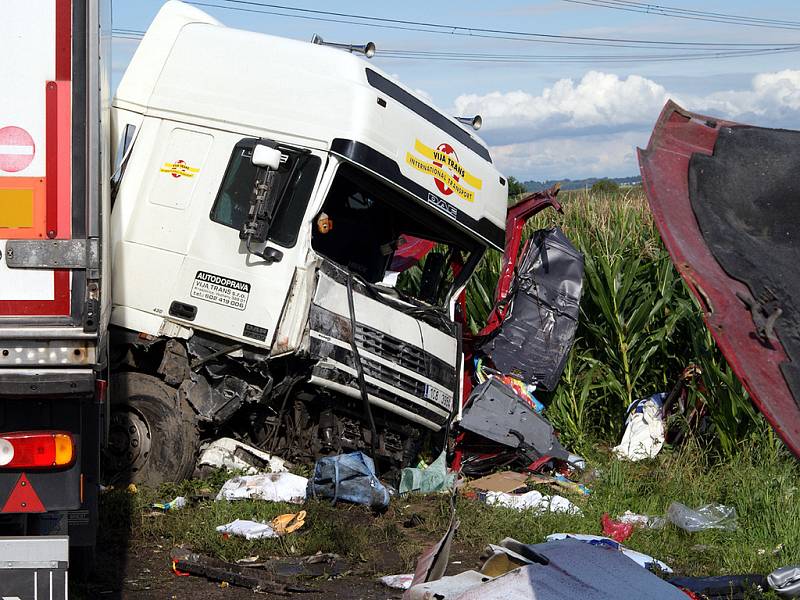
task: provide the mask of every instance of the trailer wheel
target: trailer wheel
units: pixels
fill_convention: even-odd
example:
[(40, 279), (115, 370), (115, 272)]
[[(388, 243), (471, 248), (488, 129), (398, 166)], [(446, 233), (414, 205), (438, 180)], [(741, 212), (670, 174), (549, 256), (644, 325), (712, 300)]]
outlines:
[(122, 372), (112, 376), (110, 384), (111, 413), (108, 446), (105, 453), (106, 479), (118, 483), (138, 483), (153, 486), (169, 481), (179, 481), (190, 477), (194, 468), (199, 442), (199, 435), (191, 408), (180, 401), (175, 390), (157, 378), (146, 374), (131, 372)]

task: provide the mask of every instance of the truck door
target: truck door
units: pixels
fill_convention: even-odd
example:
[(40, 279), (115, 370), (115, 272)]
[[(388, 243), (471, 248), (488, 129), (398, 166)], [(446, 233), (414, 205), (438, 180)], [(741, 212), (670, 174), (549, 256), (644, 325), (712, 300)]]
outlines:
[[(146, 219), (135, 218), (136, 223), (149, 222), (148, 229), (191, 230), (179, 268), (154, 309), (170, 320), (252, 344), (270, 346), (297, 267), (304, 266), (309, 236), (299, 236), (306, 209), (321, 170), (322, 156), (281, 144), (282, 161), (277, 173), (277, 183), (282, 187), (282, 200), (272, 221), (268, 241), (252, 249), (262, 252), (267, 245), (279, 259), (271, 263), (249, 252), (239, 234), (248, 216), (252, 192), (258, 169), (251, 162), (252, 152), (258, 140), (214, 131), (213, 141), (203, 133), (188, 130), (181, 127), (161, 132), (168, 138), (156, 147), (163, 147), (162, 154), (154, 153), (157, 163), (150, 168), (156, 179), (147, 209), (152, 215)], [(143, 228), (135, 226), (131, 240), (150, 247), (156, 240), (137, 239)], [(194, 165), (181, 156), (196, 154), (201, 143), (208, 143), (207, 150), (196, 157)], [(153, 265), (137, 261), (125, 261), (136, 265), (144, 278)], [(162, 234), (159, 244), (162, 248), (171, 244)]]

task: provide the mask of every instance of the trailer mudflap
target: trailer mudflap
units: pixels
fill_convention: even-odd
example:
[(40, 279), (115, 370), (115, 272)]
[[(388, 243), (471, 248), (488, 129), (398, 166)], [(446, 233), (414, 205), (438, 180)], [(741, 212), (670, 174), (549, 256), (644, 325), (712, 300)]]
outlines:
[(68, 570), (69, 542), (67, 536), (41, 536), (37, 537), (0, 537), (0, 592), (3, 598), (19, 600), (37, 600), (42, 597), (52, 600), (66, 600), (68, 596)]

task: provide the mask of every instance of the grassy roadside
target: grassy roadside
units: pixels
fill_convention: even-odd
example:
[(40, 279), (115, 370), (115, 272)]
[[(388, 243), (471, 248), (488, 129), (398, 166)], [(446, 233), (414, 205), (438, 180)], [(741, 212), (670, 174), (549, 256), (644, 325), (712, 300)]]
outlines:
[[(588, 470), (596, 475), (589, 483), (593, 493), (587, 500), (572, 498), (583, 510), (583, 516), (542, 515), (483, 505), (478, 501), (460, 498), (456, 506), (461, 522), (455, 552), (476, 564), (482, 548), (509, 535), (527, 543), (537, 543), (553, 532), (601, 533), (600, 518), (605, 511), (615, 516), (627, 510), (661, 516), (673, 499), (692, 506), (713, 502), (734, 506), (739, 514), (737, 532), (711, 531), (689, 534), (669, 524), (662, 530), (637, 529), (625, 545), (667, 562), (677, 573), (696, 576), (742, 573), (768, 573), (779, 566), (800, 562), (800, 465), (777, 443), (769, 438), (738, 451), (734, 457), (714, 460), (709, 452), (691, 441), (678, 450), (665, 449), (656, 459), (635, 464), (616, 461), (600, 454), (594, 457)], [(225, 477), (222, 473), (209, 480), (170, 485), (157, 490), (142, 489), (135, 495), (123, 490), (107, 493), (103, 499), (104, 524), (100, 532), (107, 542), (128, 537), (137, 544), (188, 545), (197, 551), (230, 560), (253, 556), (298, 556), (331, 551), (354, 560), (359, 572), (371, 575), (411, 571), (419, 553), (442, 535), (448, 520), (448, 500), (441, 496), (394, 498), (388, 513), (375, 516), (362, 507), (311, 502), (302, 507), (308, 512), (305, 528), (283, 539), (255, 541), (222, 537), (214, 527), (237, 518), (267, 520), (285, 512), (296, 512), (301, 506), (257, 501), (232, 503), (201, 500), (186, 509), (157, 516), (149, 507), (151, 501), (171, 499), (176, 494), (191, 496), (202, 490), (216, 492)], [(403, 526), (414, 513), (422, 517), (422, 523), (412, 529)], [(464, 568), (474, 566), (465, 559)]]

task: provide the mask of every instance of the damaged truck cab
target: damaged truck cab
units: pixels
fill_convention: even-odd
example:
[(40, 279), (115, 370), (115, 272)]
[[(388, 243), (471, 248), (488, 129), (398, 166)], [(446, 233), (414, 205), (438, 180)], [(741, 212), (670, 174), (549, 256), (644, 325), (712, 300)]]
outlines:
[(108, 465), (133, 479), (153, 482), (190, 475), (201, 436), (232, 435), (287, 457), (311, 459), (325, 453), (365, 449), (385, 463), (399, 466), (415, 459), (424, 431), (440, 431), (460, 405), (463, 368), (457, 300), (486, 248), (503, 249), (508, 188), (481, 139), (361, 58), (332, 48), (228, 28), (201, 11), (176, 1), (165, 4), (143, 39), (122, 80), (112, 106), (112, 144), (116, 146), (111, 233), (113, 281), (111, 423)]

